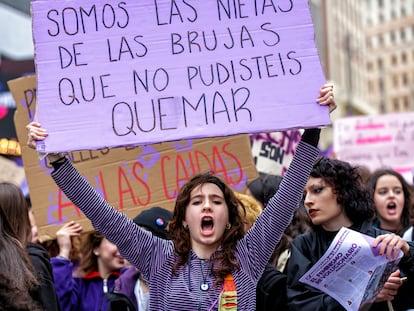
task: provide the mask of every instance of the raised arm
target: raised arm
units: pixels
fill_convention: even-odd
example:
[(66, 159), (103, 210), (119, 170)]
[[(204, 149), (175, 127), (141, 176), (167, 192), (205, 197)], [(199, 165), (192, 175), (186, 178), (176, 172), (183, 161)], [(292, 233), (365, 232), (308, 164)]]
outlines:
[[(54, 169), (51, 175), (57, 185), (65, 194), (85, 215), (92, 223), (95, 229), (103, 234), (108, 240), (116, 245), (122, 256), (139, 269), (144, 276), (148, 278), (151, 265), (156, 265), (161, 266), (167, 256), (172, 253), (173, 249), (172, 242), (153, 237), (151, 233), (142, 229), (123, 213), (118, 211), (105, 200), (91, 185), (88, 180), (81, 175), (64, 154), (49, 154), (47, 156)], [(44, 140), (48, 135), (47, 131), (37, 122), (31, 122), (27, 127), (29, 139), (28, 145), (34, 148), (36, 140)], [(157, 260), (153, 259), (157, 255)]]
[[(268, 202), (264, 211), (257, 220), (254, 227), (250, 229), (245, 238), (244, 241), (248, 246), (252, 254), (251, 258), (255, 260), (254, 264), (250, 263), (246, 263), (246, 269), (256, 269), (251, 273), (256, 276), (260, 275), (271, 256), (284, 231), (290, 223), (294, 213), (299, 205), (305, 185), (308, 179), (315, 160), (319, 154), (319, 150), (317, 147), (319, 141), (320, 129), (315, 128), (313, 129), (306, 129), (296, 150), (292, 161), (286, 174), (283, 179), (277, 192)], [(317, 101), (320, 105), (327, 106), (331, 112), (337, 107), (333, 98), (333, 85), (327, 84), (321, 88)]]
[(73, 264), (70, 260), (69, 257), (72, 247), (72, 243), (71, 238), (80, 235), (82, 228), (79, 224), (73, 221), (70, 221), (62, 226), (56, 233), (58, 246), (59, 246), (59, 256), (51, 258), (51, 262), (53, 269), (54, 280), (57, 294), (63, 310), (69, 310), (74, 308), (79, 305), (80, 294), (79, 291), (79, 287), (76, 283), (73, 277)]

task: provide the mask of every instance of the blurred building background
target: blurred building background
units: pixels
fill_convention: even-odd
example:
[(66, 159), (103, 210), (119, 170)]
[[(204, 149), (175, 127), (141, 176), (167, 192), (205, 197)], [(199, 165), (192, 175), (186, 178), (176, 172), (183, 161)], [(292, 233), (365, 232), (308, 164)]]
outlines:
[(13, 119), (16, 106), (7, 86), (7, 81), (21, 76), (27, 74), (33, 74), (35, 69), (33, 59), (34, 55), (34, 51), (31, 28), (30, 5), (30, 0), (0, 0), (0, 181), (4, 181), (13, 182), (20, 185), (25, 195), (29, 194), (27, 182), (24, 176), (20, 145), (18, 141)]
[[(330, 81), (334, 82), (336, 90), (335, 96), (339, 106), (339, 111), (334, 113), (334, 117), (410, 111), (414, 111), (414, 0), (310, 0), (315, 27), (316, 41), (326, 77)], [(326, 148), (332, 143), (326, 135), (322, 148)]]

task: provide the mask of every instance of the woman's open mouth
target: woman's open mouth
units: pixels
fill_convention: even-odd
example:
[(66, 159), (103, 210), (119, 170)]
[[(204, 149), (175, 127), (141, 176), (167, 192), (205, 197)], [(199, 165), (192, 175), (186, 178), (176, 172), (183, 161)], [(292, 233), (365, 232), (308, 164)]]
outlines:
[(202, 231), (204, 234), (213, 232), (214, 224), (213, 218), (209, 216), (206, 216), (202, 218), (201, 223), (201, 227)]

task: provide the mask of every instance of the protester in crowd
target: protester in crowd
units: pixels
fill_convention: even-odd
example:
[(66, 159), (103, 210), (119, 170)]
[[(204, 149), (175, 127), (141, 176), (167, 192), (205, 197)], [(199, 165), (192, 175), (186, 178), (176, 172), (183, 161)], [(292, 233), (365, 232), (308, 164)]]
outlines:
[[(38, 243), (42, 245), (46, 250), (48, 252), (49, 258), (59, 256), (59, 246), (56, 238), (54, 239), (40, 240), (39, 233), (34, 212), (32, 206), (30, 196), (27, 195), (25, 198), (29, 209), (29, 216), (31, 227), (31, 243)], [(69, 255), (69, 259), (76, 265), (80, 259), (80, 237), (72, 237), (71, 240), (72, 247)]]
[(36, 243), (32, 243), (32, 232), (29, 217), (29, 211), (25, 197), (19, 187), (10, 183), (0, 183), (0, 221), (1, 225), (0, 242), (0, 260), (1, 266), (0, 277), (1, 281), (0, 290), (0, 310), (45, 310), (49, 311), (60, 310), (60, 307), (54, 285), (52, 270), (46, 250), (40, 245)]
[(306, 213), (301, 207), (295, 211), (293, 218), (291, 222), (285, 231), (280, 241), (275, 249), (269, 262), (274, 266), (281, 272), (286, 273), (287, 263), (290, 257), (290, 248), (292, 240), (297, 236), (311, 230), (311, 227), (309, 217)]
[[(81, 254), (81, 243), (82, 245), (81, 239), (81, 235), (74, 235), (70, 237), (70, 243), (71, 247), (68, 258), (72, 263), (75, 271), (78, 266), (82, 255)], [(57, 238), (53, 238), (55, 239), (50, 239), (40, 242), (41, 245), (47, 250), (50, 257), (51, 258), (59, 256), (60, 250), (59, 244)]]
[(364, 185), (366, 185), (369, 179), (371, 174), (371, 169), (370, 171), (369, 167), (362, 165), (357, 165), (355, 167), (359, 173), (361, 177), (361, 183)]
[[(395, 233), (402, 237), (407, 241), (414, 241), (413, 226), (411, 222), (410, 211), (412, 203), (412, 189), (402, 175), (392, 169), (385, 168), (381, 168), (372, 173), (368, 181), (367, 185), (373, 199), (375, 208), (375, 220), (374, 225), (380, 229)], [(407, 281), (400, 287), (396, 296), (392, 303), (395, 310), (403, 310), (414, 309), (414, 278), (408, 277)], [(403, 273), (401, 276), (404, 277)]]
[[(110, 306), (109, 310), (114, 311), (148, 311), (149, 297), (149, 289), (139, 270), (132, 266), (130, 266), (123, 271), (120, 277), (115, 281), (115, 285), (111, 290), (107, 298), (110, 302)], [(153, 207), (143, 211), (134, 218), (134, 223), (149, 231), (155, 236), (164, 239), (168, 239), (168, 225), (174, 215), (169, 210), (159, 207)]]
[[(412, 201), (410, 209), (410, 223), (414, 225), (414, 199), (410, 200)], [(412, 193), (414, 193), (414, 184), (412, 184), (411, 187)]]
[[(94, 227), (119, 247), (122, 255), (130, 262), (139, 269), (150, 288), (150, 309), (157, 309), (167, 310), (173, 306), (178, 310), (218, 310), (222, 305), (225, 297), (235, 310), (254, 310), (256, 306), (255, 288), (274, 249), (299, 204), (303, 188), (309, 176), (310, 169), (319, 152), (317, 147), (320, 129), (306, 129), (289, 168), (277, 193), (268, 203), (264, 211), (258, 218), (254, 226), (245, 235), (241, 217), (238, 211), (238, 202), (229, 186), (212, 173), (205, 173), (194, 176), (180, 188), (176, 201), (173, 219), (170, 224), (170, 241), (157, 238), (147, 231), (135, 225), (133, 221), (107, 203), (77, 171), (66, 157), (60, 154), (49, 154), (48, 158), (54, 169), (52, 176), (57, 184), (71, 201), (92, 221)], [(327, 105), (331, 111), (336, 107), (333, 97), (333, 85), (326, 85), (321, 88), (318, 104)], [(34, 147), (34, 140), (42, 140), (47, 136), (47, 132), (41, 128), (39, 123), (33, 122), (27, 126), (29, 133), (29, 146)]]
[(119, 277), (121, 268), (125, 266), (125, 261), (120, 255), (116, 246), (110, 242), (100, 233), (96, 231), (91, 231), (82, 235), (80, 260), (76, 269), (69, 257), (72, 246), (71, 237), (76, 237), (80, 235), (82, 231), (82, 226), (78, 223), (74, 221), (70, 221), (62, 226), (56, 233), (59, 250), (59, 256), (51, 258), (57, 293), (63, 310), (96, 311), (104, 311), (109, 309), (109, 303), (106, 298), (110, 288), (114, 286), (115, 280)]
[(259, 172), (259, 176), (255, 179), (249, 183), (247, 185), (246, 193), (254, 198), (261, 204), (264, 209), (267, 203), (274, 195), (277, 191), (282, 180), (282, 176), (269, 174), (261, 172)]
[(38, 243), (40, 242), (39, 239), (38, 227), (37, 226), (36, 221), (32, 207), (30, 196), (26, 195), (25, 198), (27, 205), (28, 209), (29, 217), (31, 228), (31, 242), (34, 243)]
[[(267, 264), (263, 273), (256, 287), (256, 311), (261, 311), (276, 310), (280, 311), (287, 310), (286, 283), (286, 275), (277, 270), (273, 265)], [(251, 195), (235, 192), (235, 196), (241, 203), (239, 206), (239, 213), (241, 214), (246, 232), (251, 228), (262, 211), (262, 204)]]
[(258, 201), (253, 197), (247, 194), (245, 194), (238, 192), (234, 192), (235, 196), (240, 202), (239, 208), (239, 212), (242, 217), (244, 225), (244, 231), (246, 232), (252, 227), (258, 216), (262, 213), (263, 209), (261, 203)]
[(134, 223), (145, 229), (149, 231), (154, 235), (163, 239), (169, 239), (169, 235), (168, 230), (169, 223), (172, 219), (173, 215), (170, 211), (161, 207), (152, 207), (152, 208), (145, 210), (138, 215), (133, 219)]
[[(384, 232), (374, 227), (371, 222), (374, 211), (369, 194), (365, 189), (362, 184), (358, 169), (343, 161), (330, 159), (322, 157), (316, 162), (311, 173), (304, 192), (304, 205), (312, 221), (313, 230), (297, 237), (293, 240), (291, 248), (291, 256), (289, 260), (287, 269), (288, 299), (290, 310), (310, 310), (314, 311), (321, 310), (345, 310), (335, 299), (321, 291), (300, 282), (299, 279), (323, 256), (339, 230), (344, 226), (376, 238), (373, 243), (372, 247), (379, 247), (379, 254), (395, 259), (401, 249), (403, 256), (398, 267), (403, 271), (409, 273), (414, 273), (414, 265), (413, 261), (414, 249), (413, 244), (409, 244), (397, 235)], [(393, 299), (402, 283), (399, 277), (400, 271), (398, 270), (391, 274), (370, 310), (388, 310), (387, 301)]]
[[(413, 224), (414, 224), (414, 199), (412, 199), (410, 210), (410, 223)], [(414, 193), (414, 168), (413, 170), (413, 180), (411, 186), (412, 193)]]
[[(79, 236), (72, 236), (71, 239), (71, 245), (72, 247), (68, 257), (69, 259), (72, 263), (75, 270), (78, 266), (81, 258), (81, 237)], [(59, 256), (59, 245), (57, 239), (55, 238), (56, 239), (47, 240), (43, 241), (40, 243), (48, 252), (50, 258)]]
[[(395, 233), (401, 236), (408, 230), (412, 230), (412, 226), (410, 222), (410, 213), (412, 193), (411, 187), (401, 174), (391, 169), (383, 168), (373, 172), (370, 177), (367, 184), (369, 191), (371, 192), (375, 207), (375, 226), (383, 230)], [(407, 240), (413, 240), (411, 238)]]
[[(303, 209), (299, 208), (295, 212), (293, 219), (283, 234), (281, 239), (275, 249), (269, 262), (281, 272), (285, 272), (287, 262), (290, 256), (290, 244), (293, 238), (300, 234), (301, 234), (310, 230), (310, 221), (308, 216)], [(247, 185), (246, 194), (250, 195), (260, 202), (263, 208), (267, 205), (268, 200), (276, 193), (282, 180), (282, 177), (278, 175), (272, 175), (264, 173), (259, 173), (259, 176)]]

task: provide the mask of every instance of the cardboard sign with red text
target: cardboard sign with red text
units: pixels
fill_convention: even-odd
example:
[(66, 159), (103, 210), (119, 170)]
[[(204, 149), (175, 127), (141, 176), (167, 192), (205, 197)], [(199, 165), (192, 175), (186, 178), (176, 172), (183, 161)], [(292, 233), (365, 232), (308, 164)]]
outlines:
[[(212, 170), (222, 177), (235, 191), (244, 191), (247, 182), (257, 177), (257, 172), (252, 159), (248, 135), (239, 135), (220, 138), (175, 141), (137, 147), (91, 150), (69, 153), (74, 164), (102, 196), (116, 208), (133, 217), (146, 208), (154, 206), (161, 206), (172, 210), (175, 198), (180, 187), (193, 175), (203, 171)], [(91, 229), (91, 224), (75, 205), (71, 203), (58, 188), (49, 175), (52, 169), (45, 160), (39, 161), (36, 151), (29, 148), (26, 144), (22, 143), (22, 154), (26, 176), (29, 187), (32, 204), (42, 240), (54, 238), (56, 230), (64, 223), (70, 220), (78, 221), (86, 231)], [(25, 127), (34, 117), (36, 98), (36, 78), (31, 76), (10, 81), (9, 86), (16, 101), (17, 111), (15, 117), (16, 130), (20, 142), (27, 142), (27, 132)]]

